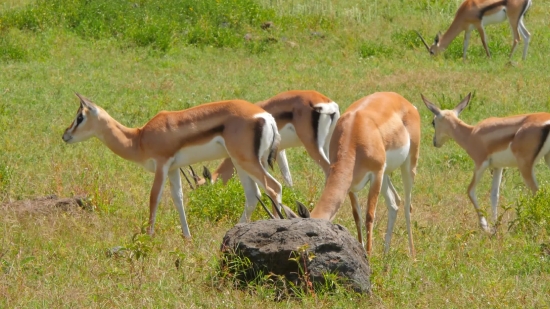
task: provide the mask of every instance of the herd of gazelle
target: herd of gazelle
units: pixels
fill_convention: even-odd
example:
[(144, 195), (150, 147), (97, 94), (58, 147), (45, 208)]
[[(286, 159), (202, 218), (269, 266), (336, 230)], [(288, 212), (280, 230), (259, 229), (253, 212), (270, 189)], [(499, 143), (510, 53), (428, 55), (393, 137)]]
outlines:
[[(389, 92), (374, 93), (355, 102), (340, 116), (338, 105), (327, 97), (315, 91), (296, 91), (284, 92), (264, 101), (253, 104), (239, 99), (204, 104), (181, 111), (161, 111), (141, 128), (128, 128), (119, 123), (100, 107), (79, 94), (80, 106), (75, 119), (62, 135), (66, 143), (75, 143), (96, 137), (115, 153), (123, 158), (137, 163), (155, 175), (150, 195), (148, 233), (153, 234), (156, 212), (166, 179), (169, 179), (172, 198), (178, 212), (183, 235), (191, 237), (185, 214), (180, 168), (200, 162), (226, 158), (212, 175), (207, 174), (212, 182), (219, 178), (226, 182), (237, 172), (245, 193), (245, 208), (239, 222), (248, 222), (261, 194), (258, 184), (272, 200), (273, 218), (281, 217), (284, 212), (288, 218), (305, 217), (333, 220), (347, 194), (350, 199), (359, 241), (365, 246), (361, 223), (361, 210), (356, 193), (370, 183), (365, 223), (367, 253), (371, 254), (373, 225), (378, 197), (381, 192), (389, 212), (384, 251), (388, 253), (398, 208), (401, 201), (388, 175), (399, 167), (402, 176), (404, 191), (404, 206), (410, 253), (414, 258), (415, 252), (410, 220), (412, 188), (419, 154), (420, 134), (420, 117), (416, 108), (400, 94)], [(440, 147), (451, 137), (464, 149), (475, 163), (474, 176), (468, 188), (468, 195), (478, 214), (481, 229), (491, 231), (481, 211), (475, 193), (476, 186), (487, 167), (493, 169), (491, 200), (493, 222), (497, 221), (497, 205), (503, 168), (517, 166), (528, 187), (535, 193), (538, 187), (533, 172), (535, 164), (542, 156), (550, 166), (550, 113), (539, 113), (487, 119), (474, 126), (466, 125), (457, 117), (470, 101), (470, 94), (452, 110), (442, 110), (422, 96), (424, 103), (434, 115), (434, 147)], [(431, 47), (420, 37), (432, 56), (444, 49), (461, 31), (465, 31), (463, 57), (465, 58), (471, 31), (476, 28), (479, 32), (486, 52), (489, 57), (483, 25), (509, 20), (514, 36), (511, 57), (521, 35), (524, 40), (523, 60), (526, 56), (530, 35), (523, 23), (523, 18), (532, 0), (466, 0), (460, 7), (449, 29), (442, 35), (438, 35)], [(277, 161), (286, 184), (292, 187), (292, 179), (285, 152), (286, 148), (302, 146), (324, 172), (326, 179), (321, 197), (311, 212), (299, 202), (299, 216), (282, 203), (282, 186), (265, 168)]]

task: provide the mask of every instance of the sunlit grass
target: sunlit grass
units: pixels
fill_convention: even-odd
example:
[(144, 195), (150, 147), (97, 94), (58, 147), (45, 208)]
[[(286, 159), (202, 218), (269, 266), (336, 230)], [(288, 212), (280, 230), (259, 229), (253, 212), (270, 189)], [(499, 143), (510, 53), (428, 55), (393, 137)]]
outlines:
[[(35, 32), (10, 28), (2, 31), (0, 40), (2, 73), (0, 79), (0, 203), (54, 194), (59, 196), (90, 195), (97, 207), (95, 212), (53, 210), (49, 214), (25, 213), (0, 206), (0, 307), (290, 307), (367, 307), (547, 307), (550, 287), (549, 258), (540, 249), (547, 236), (543, 231), (537, 238), (509, 231), (507, 224), (516, 218), (515, 205), (528, 192), (516, 170), (506, 170), (502, 185), (500, 203), (504, 221), (494, 237), (479, 231), (476, 215), (465, 192), (473, 171), (473, 164), (464, 151), (452, 142), (441, 149), (432, 148), (431, 113), (421, 104), (420, 92), (444, 107), (453, 107), (468, 92), (475, 93), (471, 106), (460, 115), (468, 124), (488, 117), (550, 110), (545, 63), (550, 44), (547, 12), (550, 4), (536, 1), (526, 19), (526, 26), (533, 35), (527, 61), (521, 61), (517, 51), (512, 66), (507, 60), (512, 37), (507, 24), (487, 26), (493, 59), (486, 59), (477, 34), (473, 34), (467, 62), (461, 61), (461, 35), (442, 57), (431, 58), (410, 31), (419, 29), (428, 39), (449, 25), (458, 1), (261, 1), (262, 6), (277, 13), (271, 35), (259, 28), (252, 31), (276, 38), (276, 42), (262, 43), (261, 39), (232, 48), (198, 47), (175, 43), (163, 53), (152, 47), (127, 46), (112, 38), (88, 40), (77, 34), (55, 27)], [(212, 283), (211, 275), (215, 274), (219, 247), (224, 233), (238, 221), (243, 205), (220, 209), (225, 204), (208, 194), (214, 187), (195, 192), (185, 189), (192, 241), (183, 241), (179, 235), (179, 221), (168, 192), (164, 194), (157, 218), (156, 233), (147, 256), (139, 261), (105, 255), (109, 249), (130, 244), (148, 217), (147, 199), (154, 175), (115, 156), (97, 140), (69, 146), (61, 141), (62, 130), (71, 123), (78, 107), (75, 91), (91, 98), (125, 126), (139, 127), (161, 110), (177, 110), (211, 101), (240, 98), (255, 102), (289, 89), (316, 89), (340, 104), (342, 111), (354, 101), (375, 91), (395, 91), (405, 96), (419, 109), (422, 119), (422, 149), (413, 195), (413, 215), (417, 262), (408, 257), (405, 225), (400, 211), (390, 254), (384, 258), (382, 250), (386, 221), (385, 204), (379, 203), (375, 229), (374, 252), (371, 258), (373, 293), (369, 298), (346, 294), (311, 297), (275, 303), (270, 290), (243, 291)], [(302, 149), (287, 150), (295, 188), (285, 188), (284, 199), (292, 206), (293, 198), (314, 204), (323, 188), (322, 173)], [(356, 234), (349, 203), (345, 203), (335, 221)], [(486, 175), (478, 188), (478, 199), (489, 212), (490, 177)], [(236, 182), (216, 196), (229, 196), (238, 204), (245, 198)], [(541, 163), (536, 169), (540, 185), (548, 186), (550, 171)], [(400, 193), (402, 188), (398, 171), (392, 177)], [(266, 218), (258, 207), (254, 218)], [(210, 162), (205, 164), (213, 170), (218, 162)], [(300, 25), (300, 15), (310, 16)], [(366, 192), (361, 192), (361, 201), (366, 203)], [(3, 5), (2, 12), (12, 7)]]

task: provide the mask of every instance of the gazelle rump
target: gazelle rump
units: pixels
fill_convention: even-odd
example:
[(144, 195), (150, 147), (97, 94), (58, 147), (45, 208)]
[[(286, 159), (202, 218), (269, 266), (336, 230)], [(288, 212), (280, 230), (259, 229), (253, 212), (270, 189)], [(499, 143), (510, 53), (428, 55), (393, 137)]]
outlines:
[(469, 103), (472, 94), (468, 94), (453, 110), (441, 110), (422, 95), (422, 99), (427, 107), (434, 115), (433, 125), (435, 130), (433, 141), (434, 146), (439, 148), (449, 139), (454, 139), (468, 154), (474, 162), (474, 171), (472, 180), (468, 188), (468, 195), (478, 215), (481, 228), (487, 232), (491, 232), (481, 210), (475, 193), (476, 187), (486, 169), (489, 168), (493, 170), (493, 177), (491, 193), (492, 221), (496, 222), (500, 186), (503, 168), (508, 167), (518, 167), (521, 175), (528, 188), (534, 193), (539, 189), (534, 174), (534, 164), (544, 156), (546, 164), (550, 166), (550, 144), (549, 140), (550, 124), (550, 113), (536, 113), (510, 116), (502, 118), (493, 117), (484, 120), (473, 126), (467, 124), (458, 118), (459, 115)]
[(281, 186), (264, 168), (265, 164), (273, 164), (280, 138), (273, 117), (261, 108), (248, 102), (240, 100), (224, 101), (204, 104), (181, 111), (161, 111), (141, 128), (128, 128), (119, 123), (104, 110), (81, 95), (77, 94), (80, 100), (80, 105), (75, 120), (63, 133), (63, 140), (68, 143), (77, 143), (95, 136), (117, 155), (140, 165), (155, 175), (150, 195), (149, 206), (150, 211), (148, 232), (153, 235), (156, 212), (166, 178), (170, 180), (171, 196), (179, 214), (183, 235), (187, 237), (191, 236), (188, 226), (184, 209), (183, 196), (179, 167), (193, 164), (199, 162), (230, 157), (234, 163), (245, 191), (246, 203), (240, 222), (248, 221), (257, 204), (257, 198), (260, 194), (257, 184), (261, 186), (270, 197), (281, 203)]
[[(293, 90), (280, 93), (269, 99), (254, 103), (274, 116), (281, 138), (281, 142), (278, 149), (277, 161), (285, 182), (289, 186), (293, 185), (292, 179), (285, 151), (287, 148), (303, 146), (311, 157), (323, 170), (327, 177), (330, 166), (328, 158), (328, 148), (331, 136), (336, 122), (340, 116), (338, 105), (326, 96), (316, 91), (310, 90)], [(221, 178), (226, 183), (234, 175), (234, 165), (229, 158), (224, 160), (212, 174), (212, 183)]]
[(333, 220), (346, 196), (350, 197), (353, 214), (357, 229), (359, 241), (364, 244), (361, 223), (361, 208), (356, 194), (370, 181), (365, 224), (367, 241), (366, 248), (369, 255), (372, 250), (372, 242), (373, 224), (378, 197), (381, 191), (388, 209), (388, 224), (385, 239), (385, 253), (389, 251), (393, 228), (396, 220), (398, 207), (394, 195), (389, 187), (389, 173), (400, 167), (405, 190), (404, 203), (405, 215), (409, 240), (410, 255), (415, 256), (410, 219), (412, 189), (419, 154), (420, 134), (420, 117), (416, 108), (401, 95), (391, 92), (381, 92), (372, 94), (353, 103), (342, 115), (337, 123), (330, 143), (329, 154), (331, 165), (328, 177), (322, 195), (308, 217)]
[(465, 31), (463, 46), (463, 58), (466, 59), (466, 55), (472, 30), (476, 29), (479, 33), (485, 50), (488, 57), (490, 57), (484, 26), (503, 22), (508, 19), (511, 27), (513, 38), (512, 46), (510, 54), (511, 59), (520, 39), (520, 34), (523, 38), (524, 44), (522, 59), (526, 59), (530, 37), (531, 36), (524, 24), (523, 19), (526, 12), (532, 4), (532, 0), (466, 0), (460, 6), (450, 26), (445, 33), (436, 35), (433, 45), (429, 46), (421, 35), (417, 32), (430, 54), (435, 55), (446, 49), (449, 44), (463, 31)]

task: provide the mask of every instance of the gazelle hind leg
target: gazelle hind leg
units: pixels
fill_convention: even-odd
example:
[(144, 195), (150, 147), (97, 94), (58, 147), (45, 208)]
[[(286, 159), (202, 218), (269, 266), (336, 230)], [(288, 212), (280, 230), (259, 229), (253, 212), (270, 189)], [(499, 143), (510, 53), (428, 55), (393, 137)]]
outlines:
[(400, 205), (402, 201), (401, 198), (398, 193), (391, 180), (391, 179), (390, 175), (387, 175), (388, 180), (388, 184), (389, 188), (394, 196), (395, 202), (398, 204), (396, 205)]
[(538, 185), (535, 177), (533, 169), (534, 167), (534, 162), (532, 161), (522, 160), (518, 160), (518, 167), (521, 175), (524, 181), (527, 186), (532, 192), (534, 194), (536, 193), (538, 189)]
[(390, 246), (392, 237), (393, 229), (396, 221), (398, 208), (393, 194), (389, 186), (389, 175), (384, 175), (382, 184), (381, 188), (381, 192), (384, 198), (388, 211), (388, 221), (386, 233), (385, 237), (385, 241), (384, 254), (388, 254)]
[[(234, 162), (235, 167), (248, 175), (250, 179), (262, 188), (273, 200), (277, 202), (279, 208), (282, 201), (282, 188), (281, 184), (274, 179), (258, 161), (245, 161), (243, 162)], [(272, 209), (275, 215), (277, 213), (276, 209)], [(257, 186), (254, 187), (257, 189)]]
[(168, 172), (168, 177), (170, 182), (171, 196), (176, 208), (178, 212), (183, 235), (187, 238), (191, 238), (191, 236), (186, 218), (184, 207), (183, 194), (182, 190), (181, 177), (178, 168)]
[(241, 167), (236, 164), (234, 164), (245, 193), (245, 208), (241, 217), (239, 221), (240, 223), (249, 222), (252, 214), (255, 209), (258, 202), (257, 198), (261, 196), (261, 193), (256, 183), (252, 179)]
[[(410, 253), (413, 258), (415, 257), (415, 250), (412, 232), (411, 221), (411, 213), (412, 207), (411, 203), (412, 197), (412, 191), (415, 174), (415, 170), (416, 170), (411, 161), (411, 156), (409, 156), (401, 167), (402, 178), (403, 182), (404, 190), (404, 200), (405, 198), (404, 206), (404, 210), (409, 243), (409, 249)], [(416, 165), (416, 157), (413, 164)]]
[(493, 171), (493, 177), (491, 193), (492, 220), (494, 224), (495, 223), (496, 223), (498, 216), (497, 214), (498, 210), (499, 190), (501, 182), (503, 170), (503, 168), (495, 168)]
[(291, 175), (289, 168), (285, 150), (281, 150), (278, 154), (276, 160), (279, 167), (284, 180), (285, 184), (292, 188), (293, 184), (293, 183)]
[(519, 31), (524, 41), (524, 47), (522, 57), (523, 60), (525, 60), (527, 55), (528, 49), (529, 44), (531, 35), (527, 29), (526, 28), (523, 21), (523, 16), (520, 20), (519, 25)]
[(361, 208), (358, 199), (357, 194), (354, 192), (350, 191), (348, 194), (350, 199), (352, 210), (353, 215), (358, 235), (358, 240), (362, 245), (364, 249), (365, 245), (362, 231), (361, 216)]

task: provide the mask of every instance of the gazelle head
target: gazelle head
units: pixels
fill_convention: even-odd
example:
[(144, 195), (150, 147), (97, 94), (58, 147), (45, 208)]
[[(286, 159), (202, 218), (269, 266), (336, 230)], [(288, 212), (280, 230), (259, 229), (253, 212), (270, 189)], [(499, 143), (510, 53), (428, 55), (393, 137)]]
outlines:
[(86, 98), (77, 93), (75, 93), (80, 100), (80, 108), (78, 109), (76, 117), (69, 127), (65, 131), (62, 138), (67, 143), (75, 143), (79, 142), (84, 141), (95, 135), (98, 122), (99, 118), (100, 108), (92, 102)]
[(458, 120), (458, 116), (462, 111), (468, 104), (471, 98), (471, 92), (452, 110), (443, 110), (439, 109), (436, 105), (432, 103), (421, 94), (422, 99), (427, 107), (434, 115), (432, 125), (435, 131), (433, 141), (433, 145), (438, 148), (443, 146), (446, 141), (451, 138), (451, 133), (453, 129), (452, 125)]
[(418, 31), (415, 31), (420, 38), (424, 45), (427, 49), (430, 54), (430, 55), (434, 56), (438, 54), (444, 49), (440, 46), (440, 44), (441, 32), (438, 32), (434, 39), (434, 42), (430, 47), (425, 40)]

